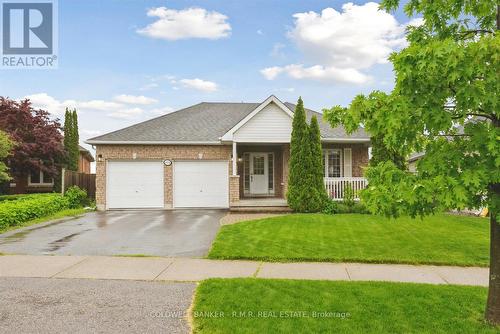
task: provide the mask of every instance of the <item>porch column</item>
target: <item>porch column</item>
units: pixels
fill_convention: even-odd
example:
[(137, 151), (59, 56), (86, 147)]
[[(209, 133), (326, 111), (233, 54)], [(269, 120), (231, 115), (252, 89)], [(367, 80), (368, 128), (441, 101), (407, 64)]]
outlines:
[(237, 175), (237, 145), (235, 141), (233, 141), (232, 148), (232, 175), (235, 176)]

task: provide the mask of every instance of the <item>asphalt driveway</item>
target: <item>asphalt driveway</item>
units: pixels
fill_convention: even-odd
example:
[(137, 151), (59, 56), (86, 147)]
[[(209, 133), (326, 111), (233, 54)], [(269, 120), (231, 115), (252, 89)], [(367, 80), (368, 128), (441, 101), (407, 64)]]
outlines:
[(198, 257), (206, 255), (220, 226), (219, 221), (227, 212), (220, 210), (175, 210), (171, 211), (160, 210), (156, 211), (122, 211), (92, 212), (78, 218), (70, 218), (0, 234), (0, 253), (14, 254), (55, 255), (136, 255)]

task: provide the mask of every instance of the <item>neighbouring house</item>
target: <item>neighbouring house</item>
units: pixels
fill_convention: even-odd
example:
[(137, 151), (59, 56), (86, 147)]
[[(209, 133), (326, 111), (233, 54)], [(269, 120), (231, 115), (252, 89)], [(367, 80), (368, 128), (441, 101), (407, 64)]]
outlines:
[(408, 164), (408, 171), (410, 171), (412, 173), (416, 173), (417, 171), (417, 162), (422, 158), (425, 156), (425, 152), (418, 152), (410, 155), (407, 160)]
[[(50, 176), (41, 171), (35, 171), (23, 176), (14, 178), (10, 183), (9, 193), (12, 194), (36, 193), (47, 192), (52, 192), (54, 185), (54, 179)], [(91, 174), (90, 164), (95, 161), (90, 151), (79, 145), (78, 173)]]
[[(98, 209), (149, 208), (227, 208), (239, 205), (248, 198), (268, 199), (282, 199), (286, 198), (292, 122), (295, 105), (282, 102), (273, 95), (261, 103), (202, 103), (110, 133), (90, 139), (85, 142), (96, 147), (96, 201)], [(369, 136), (361, 129), (349, 136), (342, 127), (333, 128), (322, 120), (322, 114), (306, 109), (307, 118), (317, 114), (320, 124), (324, 153), (325, 186), (333, 199), (341, 199), (344, 186), (349, 183), (356, 189), (364, 188), (367, 182), (363, 177), (363, 168), (368, 162)]]
[(95, 161), (90, 151), (79, 145), (79, 149), (78, 168), (78, 172), (81, 173), (87, 174), (91, 174), (91, 163)]

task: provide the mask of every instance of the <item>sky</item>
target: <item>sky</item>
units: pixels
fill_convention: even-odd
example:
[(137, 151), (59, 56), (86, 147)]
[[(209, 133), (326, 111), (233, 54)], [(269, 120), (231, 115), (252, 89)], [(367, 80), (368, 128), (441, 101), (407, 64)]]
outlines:
[(204, 101), (225, 102), (261, 102), (273, 93), (282, 101), (295, 102), (301, 95), (307, 107), (318, 111), (337, 105), (347, 105), (355, 95), (376, 90), (391, 91), (394, 79), (391, 64), (386, 60), (390, 53), (405, 46), (404, 29), (409, 24), (419, 24), (419, 18), (407, 18), (401, 10), (390, 14), (378, 10), (375, 2), (353, 1), (240, 1), (58, 0), (59, 65), (55, 70), (0, 70), (0, 95), (15, 99), (30, 98), (34, 106), (46, 109), (55, 117), (63, 118), (65, 107), (78, 108), (81, 141)]

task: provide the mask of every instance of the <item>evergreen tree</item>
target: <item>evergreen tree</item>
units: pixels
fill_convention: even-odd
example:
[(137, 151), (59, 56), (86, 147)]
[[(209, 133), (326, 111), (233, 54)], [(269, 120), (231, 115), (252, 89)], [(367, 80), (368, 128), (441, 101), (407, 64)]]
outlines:
[(64, 124), (63, 128), (64, 132), (64, 147), (67, 156), (65, 165), (68, 165), (65, 167), (68, 167), (70, 163), (70, 159), (69, 157), (70, 153), (71, 141), (71, 129), (72, 125), (71, 118), (72, 115), (70, 110), (66, 107), (65, 113)]
[(308, 145), (304, 145), (308, 136), (308, 126), (306, 122), (306, 117), (302, 99), (299, 97), (295, 110), (292, 125), (292, 129), (290, 151), (289, 173), (287, 199), (290, 208), (296, 211), (302, 211), (301, 202), (303, 197), (304, 182), (307, 173), (304, 167), (307, 162), (305, 159), (308, 155)]
[(77, 118), (77, 114), (76, 109), (72, 110), (66, 109), (64, 127), (64, 145), (68, 155), (67, 168), (68, 170), (77, 171), (78, 169), (79, 147), (78, 123)]
[(311, 119), (309, 135), (309, 142), (311, 161), (311, 167), (309, 174), (311, 186), (310, 192), (312, 197), (308, 205), (308, 212), (317, 212), (322, 210), (328, 198), (328, 196), (324, 184), (324, 172), (321, 139), (319, 124), (316, 116), (314, 115)]

